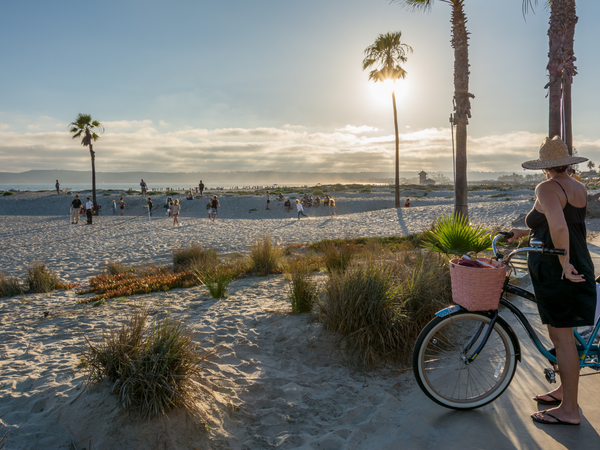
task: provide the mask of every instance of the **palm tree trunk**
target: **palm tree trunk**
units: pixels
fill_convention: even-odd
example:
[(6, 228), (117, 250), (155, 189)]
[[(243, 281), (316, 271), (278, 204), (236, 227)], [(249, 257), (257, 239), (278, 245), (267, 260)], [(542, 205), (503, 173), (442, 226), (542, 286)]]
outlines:
[(565, 21), (564, 0), (552, 1), (548, 33), (549, 39), (549, 58), (547, 67), (549, 78), (546, 88), (549, 88), (549, 110), (548, 137), (560, 136), (564, 140), (561, 109), (562, 97), (562, 74), (564, 67), (563, 53), (565, 38)]
[(400, 194), (399, 185), (399, 136), (397, 114), (397, 109), (396, 104), (395, 91), (392, 91), (393, 109), (394, 115), (395, 137), (395, 206), (396, 208), (400, 207), (400, 199), (399, 192)]
[(468, 120), (471, 116), (470, 98), (475, 98), (469, 91), (468, 87), (469, 81), (468, 36), (466, 25), (467, 20), (464, 11), (464, 0), (452, 0), (452, 38), (451, 42), (454, 49), (454, 85), (455, 89), (454, 100), (454, 105), (457, 123), (456, 132), (456, 172), (454, 213), (468, 218), (467, 183), (467, 130)]
[(94, 212), (95, 214), (97, 210), (96, 189), (95, 165), (95, 151), (94, 153), (92, 144), (89, 144), (89, 148), (91, 157), (92, 173), (92, 192), (93, 200)]
[(572, 113), (572, 89), (573, 77), (578, 74), (575, 64), (576, 59), (574, 55), (574, 39), (575, 29), (578, 19), (576, 12), (576, 0), (565, 0), (565, 24), (566, 32), (563, 55), (564, 63), (564, 70), (562, 79), (563, 87), (563, 93), (564, 115), (565, 120), (564, 139), (570, 154), (572, 154), (573, 146)]

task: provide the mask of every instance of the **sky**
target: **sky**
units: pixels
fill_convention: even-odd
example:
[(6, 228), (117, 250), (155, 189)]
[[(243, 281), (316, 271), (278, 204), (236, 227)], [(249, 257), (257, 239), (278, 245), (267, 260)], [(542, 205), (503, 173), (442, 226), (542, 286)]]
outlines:
[[(394, 125), (390, 91), (383, 84), (370, 82), (361, 65), (365, 49), (382, 33), (402, 31), (402, 41), (414, 48), (404, 67), (408, 76), (397, 83), (401, 171), (452, 171), (452, 144), (448, 122), (453, 96), (453, 51), (450, 45), (450, 5), (438, 0), (429, 13), (414, 12), (388, 0), (107, 0), (99, 2), (60, 0), (24, 0), (0, 3), (0, 172), (20, 172), (33, 169), (90, 170), (89, 152), (69, 136), (67, 125), (83, 112), (104, 124), (105, 131), (95, 145), (97, 172), (274, 170), (328, 172), (394, 171)], [(549, 12), (540, 2), (534, 13), (522, 16), (522, 0), (465, 0), (470, 36), (470, 91), (474, 94), (468, 144), (468, 171), (521, 171), (520, 162), (537, 157), (537, 150), (547, 132), (546, 74)], [(580, 154), (600, 163), (599, 92), (596, 81), (599, 71), (600, 1), (579, 0), (575, 42), (578, 72), (573, 85), (574, 144)]]

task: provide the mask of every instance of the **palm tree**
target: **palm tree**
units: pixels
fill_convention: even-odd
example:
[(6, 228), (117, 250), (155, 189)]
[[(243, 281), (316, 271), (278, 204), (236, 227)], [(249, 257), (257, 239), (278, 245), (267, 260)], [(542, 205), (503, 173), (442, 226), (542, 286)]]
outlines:
[[(450, 5), (452, 9), (451, 17), (452, 29), (451, 45), (454, 50), (454, 110), (452, 126), (456, 125), (456, 143), (455, 196), (454, 213), (468, 218), (467, 161), (467, 130), (468, 120), (471, 116), (471, 108), (470, 99), (475, 97), (468, 90), (469, 81), (468, 36), (466, 25), (467, 20), (464, 10), (464, 0), (438, 0)], [(432, 6), (435, 0), (392, 0), (401, 3), (416, 10), (428, 11)]]
[[(578, 18), (576, 14), (576, 0), (545, 0), (550, 9), (550, 17), (548, 33), (549, 39), (549, 59), (547, 67), (549, 80), (545, 87), (549, 90), (548, 94), (549, 100), (549, 118), (548, 137), (560, 136), (567, 145), (571, 155), (573, 150), (572, 141), (572, 101), (571, 96), (573, 77), (578, 73), (575, 65), (574, 46), (574, 34)], [(533, 5), (531, 0), (523, 0), (523, 12), (526, 13)], [(533, 3), (537, 5), (537, 0), (533, 0)]]
[[(391, 80), (394, 84), (396, 80), (405, 78), (407, 72), (399, 65), (407, 61), (406, 54), (412, 52), (412, 48), (408, 45), (401, 42), (401, 31), (393, 33), (380, 34), (372, 45), (365, 49), (365, 57), (363, 61), (363, 70), (374, 66), (375, 68), (369, 72), (369, 80), (376, 82), (382, 82)], [(399, 137), (395, 91), (392, 88), (392, 99), (394, 116), (395, 136), (395, 208), (400, 207), (399, 172)]]
[(69, 124), (70, 132), (75, 134), (71, 137), (74, 139), (83, 136), (81, 142), (82, 146), (88, 146), (90, 151), (92, 170), (92, 188), (94, 211), (95, 213), (97, 210), (96, 191), (95, 170), (95, 154), (92, 143), (99, 139), (99, 135), (95, 131), (104, 132), (104, 127), (99, 121), (92, 121), (91, 115), (79, 113), (75, 121)]

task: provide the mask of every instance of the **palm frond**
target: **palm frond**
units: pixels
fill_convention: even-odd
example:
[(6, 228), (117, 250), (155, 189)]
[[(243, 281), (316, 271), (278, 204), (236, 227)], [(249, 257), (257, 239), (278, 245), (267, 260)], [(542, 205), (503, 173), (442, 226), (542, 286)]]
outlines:
[(470, 225), (465, 217), (459, 214), (453, 215), (444, 215), (438, 218), (434, 225), (433, 230), (426, 232), (423, 241), (423, 247), (433, 251), (451, 255), (460, 256), (471, 251), (480, 252), (487, 250), (491, 247), (491, 237), (489, 231), (482, 226), (474, 226)]

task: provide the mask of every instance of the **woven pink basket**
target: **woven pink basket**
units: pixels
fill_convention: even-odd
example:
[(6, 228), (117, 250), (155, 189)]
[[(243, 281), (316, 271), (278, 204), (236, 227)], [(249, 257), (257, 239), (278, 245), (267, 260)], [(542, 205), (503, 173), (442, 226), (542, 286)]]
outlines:
[(494, 268), (476, 268), (458, 265), (459, 258), (450, 260), (450, 267), (453, 301), (457, 304), (471, 311), (478, 311), (497, 310), (505, 281), (509, 269), (500, 263), (486, 258), (478, 258), (478, 260), (485, 262), (494, 266)]

